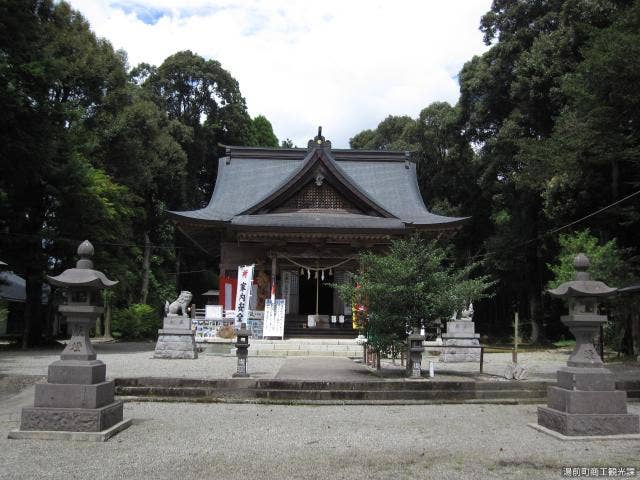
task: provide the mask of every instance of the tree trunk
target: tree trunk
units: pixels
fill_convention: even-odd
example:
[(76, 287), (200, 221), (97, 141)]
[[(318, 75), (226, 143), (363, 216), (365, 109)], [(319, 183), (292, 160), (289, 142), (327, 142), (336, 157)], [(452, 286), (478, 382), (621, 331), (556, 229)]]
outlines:
[(101, 337), (102, 335), (102, 329), (103, 315), (101, 315), (96, 318), (95, 331), (95, 337)]
[(104, 296), (104, 337), (108, 339), (112, 338), (111, 329), (111, 309), (110, 298), (109, 294)]
[(613, 159), (615, 160), (611, 160), (611, 190), (612, 200), (617, 200), (619, 195), (619, 179), (620, 173), (619, 168), (619, 164), (618, 160)]
[(30, 272), (26, 276), (26, 300), (24, 316), (24, 328), (22, 342), (22, 348), (25, 349), (30, 346), (38, 345), (41, 341), (42, 333), (41, 303), (42, 299), (42, 283), (41, 276), (37, 273)]
[(533, 345), (538, 342), (540, 338), (540, 328), (541, 306), (541, 301), (539, 292), (531, 291), (529, 297), (529, 304), (531, 327), (530, 341)]
[(176, 252), (175, 269), (176, 267), (176, 278), (175, 283), (176, 287), (176, 291), (179, 292), (181, 291), (180, 273), (181, 269), (181, 251), (182, 251), (179, 247)]
[(144, 304), (147, 303), (149, 285), (150, 267), (150, 261), (151, 245), (149, 237), (149, 232), (145, 232), (144, 237), (145, 243), (143, 259), (142, 285), (141, 290), (140, 303)]

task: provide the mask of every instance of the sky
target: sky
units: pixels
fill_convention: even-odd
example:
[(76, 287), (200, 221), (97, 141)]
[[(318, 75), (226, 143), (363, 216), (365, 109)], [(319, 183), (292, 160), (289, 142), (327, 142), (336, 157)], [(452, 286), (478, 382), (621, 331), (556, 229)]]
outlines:
[(160, 65), (165, 58), (178, 51), (190, 50), (208, 59), (216, 59), (238, 81), (251, 116), (264, 115), (269, 119), (279, 140), (289, 138), (302, 148), (322, 124), (324, 136), (337, 148), (349, 148), (349, 139), (364, 129), (372, 129), (388, 115), (407, 115), (416, 118), (420, 111), (434, 101), (456, 102), (459, 96), (458, 74), (464, 63), (487, 49), (478, 28), (481, 16), (490, 9), (491, 0), (117, 0), (67, 0), (88, 19), (94, 32), (127, 52), (130, 67), (142, 62)]

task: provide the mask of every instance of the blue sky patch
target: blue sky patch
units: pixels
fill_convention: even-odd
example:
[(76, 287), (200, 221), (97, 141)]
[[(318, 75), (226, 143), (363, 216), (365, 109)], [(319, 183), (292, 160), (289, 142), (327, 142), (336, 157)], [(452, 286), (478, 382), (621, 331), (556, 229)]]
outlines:
[(170, 10), (151, 7), (133, 3), (129, 4), (125, 3), (113, 3), (109, 6), (121, 10), (127, 14), (135, 14), (138, 19), (144, 23), (150, 25), (155, 25), (164, 15), (170, 16), (171, 14)]

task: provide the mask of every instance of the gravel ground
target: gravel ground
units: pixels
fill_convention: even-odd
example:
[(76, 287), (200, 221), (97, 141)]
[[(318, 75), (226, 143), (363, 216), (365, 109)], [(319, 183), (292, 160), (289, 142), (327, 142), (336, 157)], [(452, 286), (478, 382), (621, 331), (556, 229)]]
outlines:
[[(154, 342), (94, 343), (99, 359), (107, 363), (107, 378), (113, 378), (153, 376), (212, 379), (230, 378), (236, 369), (236, 357), (201, 353), (196, 360), (177, 360), (153, 359)], [(0, 375), (46, 375), (49, 364), (59, 358), (62, 347), (56, 349), (0, 350)], [(523, 353), (519, 354), (519, 364), (527, 369), (528, 379), (555, 380), (557, 368), (565, 365), (570, 352), (566, 350), (551, 350)], [(248, 366), (253, 378), (275, 378), (286, 361), (286, 357), (261, 357), (249, 357)], [(489, 353), (484, 355), (484, 371), (483, 380), (502, 379), (507, 364), (511, 362), (511, 353)], [(457, 372), (478, 377), (479, 367), (478, 362), (454, 363), (440, 363), (436, 357), (425, 356), (422, 365), (424, 371), (428, 371), (430, 360), (435, 362), (436, 379), (439, 372)], [(640, 366), (639, 362), (627, 363), (615, 363), (608, 363), (607, 367), (614, 371), (618, 379), (640, 380)], [(395, 364), (390, 360), (382, 359), (383, 377), (394, 378), (404, 376), (404, 371), (398, 359)]]
[[(134, 425), (107, 442), (98, 444), (55, 441), (9, 440), (0, 431), (0, 479), (178, 479), (182, 478), (251, 479), (272, 479), (295, 478), (314, 479), (441, 478), (445, 479), (508, 478), (562, 478), (563, 467), (633, 467), (640, 471), (640, 440), (614, 441), (562, 442), (530, 428), (526, 424), (536, 421), (536, 405), (285, 406), (280, 405), (162, 403), (125, 403), (125, 417), (134, 419)], [(159, 376), (206, 378), (229, 378), (235, 367), (235, 357), (202, 355), (196, 360), (153, 360), (151, 342), (96, 345), (100, 359), (106, 362), (108, 377)], [(0, 352), (0, 424), (4, 433), (19, 426), (20, 408), (33, 403), (34, 388), (31, 384), (46, 374), (48, 364), (58, 358), (61, 349)], [(520, 363), (528, 367), (532, 377), (554, 376), (554, 371), (566, 361), (567, 352), (538, 352), (521, 354)], [(249, 363), (254, 376), (274, 378), (285, 361), (283, 357), (251, 357)], [(487, 354), (485, 372), (499, 376), (510, 359), (510, 354)], [(620, 378), (639, 379), (636, 363), (611, 365)], [(477, 371), (478, 364), (439, 364), (435, 370)], [(640, 403), (629, 403), (629, 412), (640, 415)], [(391, 369), (400, 367), (385, 361), (385, 367)]]
[[(236, 357), (207, 354), (199, 354), (198, 359), (190, 360), (153, 359), (155, 342), (127, 342), (115, 343), (98, 343), (94, 345), (99, 358), (107, 365), (107, 378), (157, 376), (211, 379), (222, 378), (230, 378), (237, 368)], [(44, 349), (0, 351), (0, 375), (46, 375), (49, 364), (58, 359), (63, 348), (57, 349)], [(281, 357), (260, 357), (259, 361), (252, 358), (249, 361), (250, 372), (254, 378), (274, 378), (285, 359)]]
[[(395, 406), (289, 406), (240, 404), (126, 403), (124, 416), (133, 419), (135, 424), (106, 443), (97, 444), (54, 441), (10, 440), (0, 435), (1, 479), (56, 479), (60, 478), (147, 479), (213, 478), (218, 479), (315, 479), (440, 478), (444, 479), (513, 478), (562, 478), (563, 467), (640, 467), (640, 441), (562, 442), (531, 429), (527, 423), (536, 421), (536, 406), (457, 405)], [(17, 427), (19, 415), (17, 410), (0, 415), (4, 432)], [(630, 404), (630, 412), (640, 414), (640, 404)]]

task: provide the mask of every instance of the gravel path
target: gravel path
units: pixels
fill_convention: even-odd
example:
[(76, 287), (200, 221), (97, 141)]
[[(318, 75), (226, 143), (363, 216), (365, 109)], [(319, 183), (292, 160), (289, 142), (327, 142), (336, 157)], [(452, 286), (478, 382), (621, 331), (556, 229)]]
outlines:
[[(200, 478), (231, 479), (388, 479), (436, 478), (440, 479), (517, 478), (562, 478), (562, 468), (566, 466), (595, 467), (640, 467), (640, 441), (562, 442), (534, 430), (526, 425), (536, 420), (536, 406), (457, 405), (394, 406), (299, 406), (160, 403), (126, 403), (124, 416), (133, 419), (135, 424), (106, 443), (98, 444), (50, 441), (9, 440), (0, 435), (1, 479), (57, 479), (61, 478), (130, 479), (161, 479)], [(0, 416), (4, 432), (18, 425), (18, 409)], [(640, 404), (630, 404), (630, 412), (640, 414)]]
[[(236, 370), (237, 362), (235, 357), (206, 354), (200, 354), (196, 360), (170, 360), (153, 358), (155, 343), (142, 343), (129, 342), (125, 343), (100, 343), (93, 345), (99, 357), (107, 366), (107, 378), (155, 376), (210, 379), (229, 378)], [(62, 348), (57, 349), (18, 351), (0, 351), (0, 375), (46, 375), (49, 364), (58, 359)], [(254, 378), (274, 378), (285, 360), (283, 357), (260, 357), (259, 361), (250, 357), (248, 366)]]
[[(202, 352), (196, 360), (170, 360), (153, 358), (154, 342), (94, 343), (99, 359), (107, 363), (107, 378), (159, 376), (157, 377), (170, 377), (211, 379), (230, 378), (236, 369), (236, 358), (232, 356), (216, 355)], [(58, 359), (62, 348), (56, 349), (8, 350), (0, 351), (0, 375), (46, 375), (49, 364)], [(555, 380), (557, 369), (566, 364), (569, 351), (548, 350), (550, 351), (519, 353), (519, 364), (526, 368), (529, 380)], [(249, 371), (254, 378), (275, 378), (285, 363), (291, 364), (305, 362), (301, 357), (256, 357), (250, 356), (248, 362)], [(478, 362), (458, 363), (443, 363), (438, 361), (437, 357), (424, 356), (422, 366), (424, 371), (428, 371), (430, 360), (435, 362), (436, 379), (439, 372), (447, 372), (449, 379), (454, 371), (478, 377), (479, 367)], [(511, 362), (511, 353), (487, 353), (484, 358), (484, 373), (482, 380), (497, 380), (502, 378), (507, 364)], [(614, 371), (618, 379), (640, 380), (640, 364), (636, 363), (608, 363), (607, 367)], [(398, 360), (394, 363), (390, 360), (382, 359), (383, 378), (395, 378), (404, 376), (404, 371)], [(309, 363), (316, 363), (331, 360), (324, 357), (309, 357)], [(296, 378), (304, 378), (303, 370)], [(286, 378), (294, 378), (287, 373)]]

